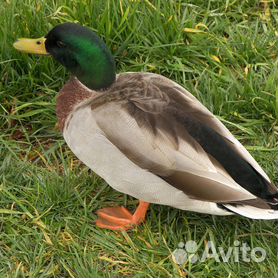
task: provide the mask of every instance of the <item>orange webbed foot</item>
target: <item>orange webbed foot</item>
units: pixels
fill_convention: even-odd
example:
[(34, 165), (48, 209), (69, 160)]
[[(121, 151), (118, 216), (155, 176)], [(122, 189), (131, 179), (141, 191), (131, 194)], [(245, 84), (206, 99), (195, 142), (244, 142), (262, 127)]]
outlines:
[(98, 218), (96, 222), (96, 224), (99, 228), (103, 228), (113, 230), (129, 230), (142, 223), (145, 219), (146, 213), (148, 209), (149, 205), (149, 203), (142, 201), (140, 201), (138, 206), (134, 214), (132, 214), (124, 207), (116, 207), (104, 208), (97, 211)]

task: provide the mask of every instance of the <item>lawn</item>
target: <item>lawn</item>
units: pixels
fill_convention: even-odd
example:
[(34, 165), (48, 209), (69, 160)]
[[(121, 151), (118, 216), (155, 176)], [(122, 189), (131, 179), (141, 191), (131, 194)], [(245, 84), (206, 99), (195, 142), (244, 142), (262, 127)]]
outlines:
[[(36, 0), (2, 0), (0, 10), (0, 240), (0, 277), (193, 277), (277, 277), (277, 221), (255, 221), (238, 216), (220, 217), (187, 212), (164, 206), (152, 205), (145, 224), (129, 232), (114, 232), (97, 228), (94, 224), (96, 218), (95, 211), (102, 207), (114, 205), (125, 205), (132, 210), (136, 207), (137, 201), (114, 190), (79, 161), (67, 147), (57, 127), (55, 112), (56, 95), (69, 76), (64, 69), (49, 57), (39, 57), (18, 53), (11, 45), (19, 37), (42, 37), (54, 26), (63, 22), (78, 22), (92, 28), (106, 41), (115, 56), (118, 72), (133, 71), (146, 71), (159, 73), (177, 82), (186, 88), (217, 116), (245, 146), (263, 167), (273, 181), (277, 184), (278, 84), (278, 8), (274, 1), (236, 0), (187, 1), (116, 0), (112, 1), (92, 0), (73, 1), (67, 0), (48, 1)], [(209, 246), (210, 242), (227, 252), (231, 246), (233, 253), (228, 261), (218, 260), (214, 257), (200, 260), (201, 255)], [(265, 259), (260, 262), (254, 259), (246, 260), (241, 253), (238, 260), (235, 254), (244, 244), (265, 252)], [(198, 258), (195, 262), (192, 255), (180, 262), (175, 256), (177, 247), (184, 252), (184, 242), (196, 241)]]

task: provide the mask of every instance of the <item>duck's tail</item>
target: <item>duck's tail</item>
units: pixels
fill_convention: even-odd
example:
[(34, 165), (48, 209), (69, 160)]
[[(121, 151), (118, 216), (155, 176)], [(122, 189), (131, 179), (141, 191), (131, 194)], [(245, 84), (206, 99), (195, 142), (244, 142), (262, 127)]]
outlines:
[(276, 194), (273, 194), (266, 200), (259, 198), (248, 200), (241, 201), (237, 202), (233, 202), (228, 204), (221, 203), (221, 207), (236, 214), (237, 214), (253, 219), (262, 219), (269, 220), (278, 219), (278, 193), (274, 193)]
[(268, 209), (260, 208), (248, 205), (228, 204), (222, 204), (224, 207), (230, 211), (243, 216), (246, 217), (253, 219), (260, 219), (271, 220), (278, 219), (278, 210), (272, 209)]

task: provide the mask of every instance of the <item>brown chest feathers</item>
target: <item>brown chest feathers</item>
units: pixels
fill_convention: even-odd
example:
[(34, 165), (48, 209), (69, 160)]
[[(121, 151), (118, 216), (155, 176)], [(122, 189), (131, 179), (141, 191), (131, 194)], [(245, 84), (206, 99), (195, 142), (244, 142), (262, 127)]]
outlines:
[(63, 132), (64, 127), (66, 120), (70, 114), (73, 110), (75, 106), (87, 99), (92, 98), (94, 98), (97, 94), (97, 92), (92, 91), (88, 89), (80, 83), (76, 77), (72, 77), (64, 86), (60, 91), (57, 100), (56, 112), (58, 120), (59, 129)]
[[(133, 95), (138, 95), (140, 99), (143, 90), (142, 85), (145, 82), (142, 82), (142, 74), (138, 73), (139, 74), (122, 74), (117, 76), (117, 82), (113, 83), (110, 87), (104, 90), (100, 91), (94, 91), (89, 89), (78, 81), (77, 77), (71, 77), (70, 79), (64, 86), (60, 91), (57, 100), (56, 112), (58, 120), (59, 129), (63, 132), (65, 125), (67, 119), (76, 106), (83, 102), (87, 100), (90, 102), (90, 100), (94, 100), (91, 104), (92, 109), (100, 105), (113, 101), (117, 101), (126, 100)], [(140, 88), (139, 93), (133, 88)]]

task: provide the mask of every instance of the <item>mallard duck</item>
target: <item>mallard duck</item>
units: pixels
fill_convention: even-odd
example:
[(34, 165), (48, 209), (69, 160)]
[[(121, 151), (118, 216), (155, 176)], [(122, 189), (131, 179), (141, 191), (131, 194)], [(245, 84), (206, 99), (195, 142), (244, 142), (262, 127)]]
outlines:
[(68, 146), (78, 158), (116, 190), (139, 199), (139, 205), (133, 214), (123, 207), (104, 208), (97, 211), (98, 217), (96, 223), (98, 227), (116, 230), (129, 229), (143, 222), (150, 203), (165, 205), (184, 210), (217, 215), (226, 215), (237, 214), (254, 219), (278, 219), (278, 191), (267, 175), (250, 154), (218, 119), (191, 94), (177, 83), (161, 75), (142, 72), (133, 72), (116, 74), (114, 59), (104, 42), (90, 29), (74, 23), (64, 23), (53, 28), (45, 37), (37, 39), (19, 39), (13, 44), (17, 50), (29, 53), (50, 55), (70, 71), (72, 76), (59, 93), (57, 100), (57, 114), (59, 125)]

